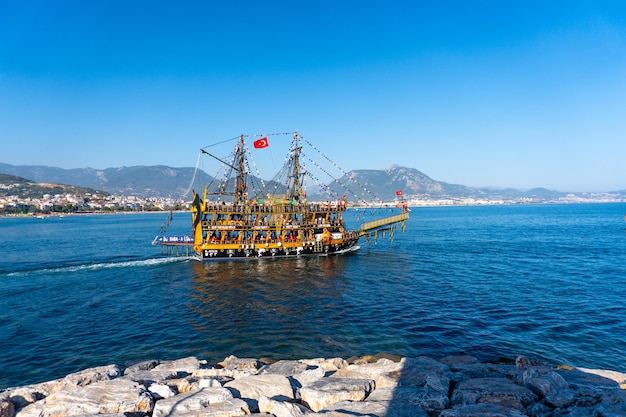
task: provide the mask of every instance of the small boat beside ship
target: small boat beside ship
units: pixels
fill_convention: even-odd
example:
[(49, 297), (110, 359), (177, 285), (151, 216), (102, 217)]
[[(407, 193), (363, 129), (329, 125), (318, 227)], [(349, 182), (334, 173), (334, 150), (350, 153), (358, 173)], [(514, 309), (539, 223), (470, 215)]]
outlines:
[[(283, 167), (274, 179), (268, 183), (250, 174), (249, 148), (244, 135), (239, 137), (228, 161), (221, 159), (201, 148), (201, 152), (219, 161), (224, 171), (219, 181), (216, 176), (212, 183), (205, 186), (202, 194), (192, 191), (191, 216), (191, 236), (156, 236), (152, 243), (170, 247), (191, 246), (193, 256), (200, 261), (229, 258), (251, 258), (341, 254), (356, 250), (360, 239), (382, 230), (389, 230), (392, 234), (398, 224), (404, 226), (409, 216), (409, 210), (404, 202), (399, 204), (395, 214), (363, 223), (358, 229), (348, 230), (344, 219), (350, 203), (345, 195), (336, 195), (329, 199), (321, 201), (307, 201), (305, 181), (309, 172), (302, 162), (302, 137), (296, 131), (292, 137), (291, 145)], [(267, 136), (253, 141), (253, 147), (258, 150), (269, 146)]]

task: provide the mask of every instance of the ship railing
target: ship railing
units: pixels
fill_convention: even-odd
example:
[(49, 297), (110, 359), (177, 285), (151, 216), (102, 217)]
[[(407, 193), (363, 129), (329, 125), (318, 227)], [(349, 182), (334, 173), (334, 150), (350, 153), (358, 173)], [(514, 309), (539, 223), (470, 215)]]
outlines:
[(187, 257), (192, 256), (193, 252), (192, 248), (193, 244), (193, 236), (173, 236), (157, 235), (152, 242), (153, 245), (160, 245), (162, 254), (172, 257)]
[(399, 214), (375, 220), (361, 224), (360, 228), (359, 230), (363, 233), (395, 224), (403, 222), (407, 220), (409, 216), (409, 212), (405, 212)]
[(336, 201), (307, 203), (284, 200), (277, 202), (269, 200), (257, 199), (251, 204), (245, 205), (228, 202), (207, 202), (206, 207), (206, 212), (239, 213), (297, 213), (305, 211), (310, 212), (333, 212), (344, 211), (348, 208), (343, 200)]
[(153, 240), (152, 244), (169, 245), (186, 245), (193, 244), (193, 236), (173, 236), (157, 235)]

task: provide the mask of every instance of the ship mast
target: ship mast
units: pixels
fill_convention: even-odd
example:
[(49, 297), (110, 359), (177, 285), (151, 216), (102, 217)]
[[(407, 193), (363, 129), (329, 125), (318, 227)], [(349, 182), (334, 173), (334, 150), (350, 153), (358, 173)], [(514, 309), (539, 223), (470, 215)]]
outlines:
[[(298, 132), (295, 132), (292, 144), (292, 149), (291, 162), (293, 166), (291, 174), (288, 179), (288, 193), (289, 191), (288, 199), (293, 200), (299, 200), (304, 195), (303, 190), (303, 185), (304, 173), (302, 170), (300, 163), (300, 153), (302, 148), (300, 144), (300, 136)], [(291, 185), (289, 184), (293, 181)]]
[(237, 172), (235, 183), (235, 189), (234, 204), (243, 204), (247, 199), (247, 175), (246, 166), (244, 136), (241, 135), (236, 149), (233, 167)]

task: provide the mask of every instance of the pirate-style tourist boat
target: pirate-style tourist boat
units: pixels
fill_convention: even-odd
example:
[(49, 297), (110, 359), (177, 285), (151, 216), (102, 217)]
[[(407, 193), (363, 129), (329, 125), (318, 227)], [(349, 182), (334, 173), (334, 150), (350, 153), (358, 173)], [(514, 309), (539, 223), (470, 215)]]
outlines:
[[(344, 217), (349, 206), (347, 197), (336, 192), (333, 199), (308, 202), (305, 187), (306, 177), (316, 180), (302, 162), (304, 141), (315, 149), (313, 145), (296, 132), (293, 136), (289, 152), (282, 169), (272, 181), (266, 182), (250, 174), (250, 150), (245, 141), (252, 137), (254, 149), (261, 149), (269, 146), (268, 136), (240, 136), (229, 160), (223, 160), (201, 148), (201, 152), (221, 162), (223, 173), (220, 181), (216, 176), (211, 184), (205, 186), (202, 194), (192, 192), (191, 212), (192, 216), (191, 237), (157, 235), (153, 242), (177, 251), (182, 246), (191, 247), (193, 256), (200, 260), (236, 258), (287, 257), (292, 256), (341, 254), (358, 249), (359, 238), (383, 231), (390, 231), (391, 237), (397, 225), (404, 225), (409, 216), (409, 210), (403, 201), (397, 204), (393, 215), (363, 223), (356, 230), (347, 230)], [(319, 165), (309, 159), (308, 161), (323, 170)], [(333, 192), (330, 187), (326, 187), (329, 192)]]

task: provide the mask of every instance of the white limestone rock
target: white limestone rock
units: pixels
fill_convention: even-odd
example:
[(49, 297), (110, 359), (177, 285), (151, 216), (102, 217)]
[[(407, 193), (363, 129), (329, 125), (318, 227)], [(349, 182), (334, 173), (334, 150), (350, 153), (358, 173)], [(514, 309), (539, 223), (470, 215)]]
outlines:
[(121, 374), (120, 368), (116, 365), (111, 365), (96, 367), (87, 369), (74, 373), (68, 375), (60, 380), (62, 386), (86, 386), (95, 382), (109, 380), (119, 377)]
[(184, 414), (179, 414), (175, 413), (167, 417), (230, 417), (243, 416), (251, 414), (246, 402), (240, 399), (231, 398), (219, 403), (213, 404), (200, 412), (195, 412)]
[(218, 364), (220, 366), (225, 369), (245, 370), (254, 373), (258, 370), (260, 366), (260, 362), (256, 359), (248, 358), (238, 358), (233, 355), (231, 355)]
[(597, 375), (614, 381), (622, 387), (622, 389), (626, 389), (625, 384), (626, 386), (626, 373), (619, 372), (610, 370), (604, 370), (584, 368), (579, 368), (575, 368), (585, 373)]
[(398, 384), (398, 378), (404, 366), (404, 362), (394, 362), (385, 358), (380, 358), (377, 362), (373, 363), (366, 362), (350, 365), (333, 373), (332, 377), (343, 378), (357, 378), (374, 380), (377, 388), (395, 388)]
[(158, 370), (154, 369), (150, 370), (138, 370), (130, 372), (126, 372), (122, 378), (128, 379), (142, 384), (147, 385), (154, 383), (163, 383), (168, 380), (176, 379), (179, 375), (178, 371), (173, 369), (162, 368)]
[[(154, 407), (153, 417), (194, 416), (202, 416), (211, 415), (211, 412), (215, 410), (217, 405), (225, 403), (229, 406), (233, 406), (235, 410), (247, 410), (245, 403), (240, 403), (232, 402), (233, 398), (229, 390), (221, 388), (204, 388), (200, 390), (174, 396), (157, 401)], [(232, 414), (236, 416), (241, 414)], [(219, 407), (223, 409), (223, 405)]]
[(345, 400), (354, 401), (362, 401), (375, 389), (375, 381), (367, 379), (358, 379), (329, 377), (316, 381), (308, 386), (300, 388), (300, 397), (303, 404), (313, 411), (319, 411), (334, 403)]
[(53, 393), (69, 388), (79, 386), (86, 386), (92, 383), (117, 378), (120, 374), (120, 368), (116, 365), (103, 366), (85, 369), (75, 373), (69, 374), (62, 378), (41, 383), (21, 387), (11, 388), (2, 393), (2, 396), (11, 400), (15, 406), (19, 409), (42, 399)]
[(174, 391), (168, 386), (164, 384), (156, 383), (152, 383), (148, 388), (148, 390), (151, 394), (155, 400), (159, 400), (172, 397), (172, 396), (176, 395)]
[(167, 385), (174, 389), (176, 393), (180, 394), (198, 390), (199, 389), (203, 388), (222, 387), (222, 383), (218, 379), (213, 377), (207, 378), (199, 378), (191, 376), (190, 377), (178, 379), (167, 381)]
[(230, 380), (248, 376), (256, 374), (256, 371), (252, 372), (248, 370), (244, 370), (216, 368), (209, 368), (205, 369), (200, 369), (193, 372), (192, 377), (201, 378), (217, 378), (221, 380), (226, 379)]
[(149, 361), (144, 361), (130, 366), (125, 369), (122, 375), (126, 375), (140, 371), (148, 371), (153, 369), (160, 364), (160, 360), (147, 360)]
[(198, 379), (198, 387), (201, 388), (206, 388), (221, 387), (222, 385), (218, 379), (216, 378), (200, 378), (202, 379)]
[(154, 368), (153, 371), (157, 371), (175, 372), (178, 377), (184, 377), (193, 374), (196, 370), (200, 369), (201, 365), (206, 364), (206, 361), (201, 361), (194, 357), (189, 357), (171, 361), (166, 361), (161, 363)]
[(15, 410), (18, 410), (28, 405), (45, 398), (43, 391), (47, 392), (48, 389), (45, 385), (43, 389), (41, 384), (40, 384), (21, 387), (9, 388), (0, 393), (0, 399), (8, 401), (14, 405)]
[(41, 400), (25, 407), (16, 413), (16, 417), (57, 417), (76, 416), (86, 414), (144, 413), (152, 412), (154, 400), (145, 387), (132, 381), (124, 379), (118, 379), (95, 382), (83, 387), (77, 386), (58, 391)]
[(0, 399), (0, 417), (14, 417), (15, 413), (15, 407), (13, 403), (7, 399)]
[(265, 366), (260, 369), (258, 373), (259, 375), (272, 374), (282, 375), (288, 377), (292, 377), (302, 386), (309, 384), (324, 377), (326, 372), (322, 367), (315, 365), (310, 365), (302, 361), (291, 361), (283, 360), (270, 365)]
[(263, 396), (258, 399), (258, 407), (260, 413), (267, 413), (277, 417), (301, 417), (307, 414), (307, 409), (299, 404), (295, 403), (273, 400), (267, 397)]
[(405, 361), (395, 362), (386, 358), (382, 358), (374, 363), (367, 363), (355, 365), (349, 365), (345, 370), (353, 371), (368, 375), (378, 375), (393, 372), (397, 372), (403, 369)]
[(327, 372), (332, 372), (341, 369), (347, 368), (349, 364), (345, 359), (341, 358), (330, 358), (326, 359), (322, 358), (318, 358), (314, 359), (304, 359), (299, 361), (308, 365), (321, 367)]
[(286, 376), (270, 374), (262, 375), (251, 375), (247, 377), (239, 378), (224, 384), (224, 387), (230, 390), (235, 398), (240, 398), (247, 402), (251, 411), (255, 412), (259, 410), (258, 402), (261, 397), (267, 397), (274, 400), (283, 401), (289, 401), (294, 399), (294, 391), (290, 381)]
[(399, 386), (399, 382), (397, 377), (393, 375), (383, 374), (372, 374), (364, 373), (354, 369), (350, 370), (346, 369), (341, 369), (331, 375), (335, 378), (360, 379), (370, 379), (374, 381), (377, 388), (381, 388), (391, 389), (395, 388)]

